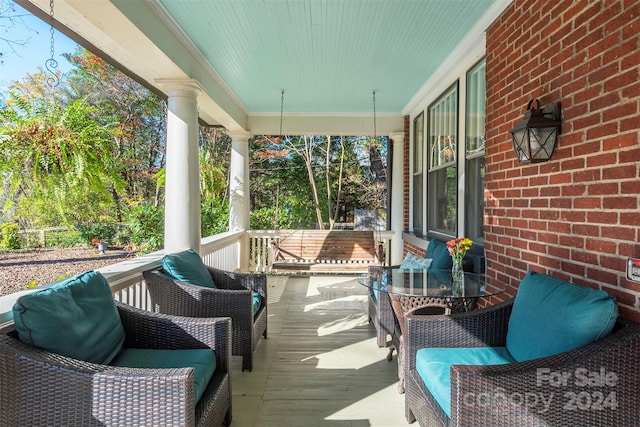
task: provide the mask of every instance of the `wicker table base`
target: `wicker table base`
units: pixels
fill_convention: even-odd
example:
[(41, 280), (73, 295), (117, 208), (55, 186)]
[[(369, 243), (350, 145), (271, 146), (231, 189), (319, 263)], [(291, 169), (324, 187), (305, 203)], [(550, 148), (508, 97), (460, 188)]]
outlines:
[[(409, 311), (416, 308), (421, 307), (420, 314), (427, 315), (448, 315), (452, 313), (465, 312), (475, 309), (477, 298), (428, 297), (421, 297), (390, 294), (391, 302), (397, 323), (399, 327), (395, 329), (400, 331), (400, 336), (391, 340), (398, 345), (397, 351), (398, 357), (398, 376), (399, 380), (398, 393), (404, 393), (405, 357), (403, 349), (404, 323), (404, 315)], [(393, 343), (388, 354), (387, 360), (391, 360), (393, 351)]]

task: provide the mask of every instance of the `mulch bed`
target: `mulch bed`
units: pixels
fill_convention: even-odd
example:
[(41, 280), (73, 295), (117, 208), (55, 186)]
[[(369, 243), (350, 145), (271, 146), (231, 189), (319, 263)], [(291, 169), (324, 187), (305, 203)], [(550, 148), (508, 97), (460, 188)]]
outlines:
[(95, 247), (74, 247), (72, 248), (34, 249), (0, 252), (0, 296), (9, 294), (35, 286), (50, 283), (82, 272), (96, 269), (118, 263), (131, 256), (131, 253), (121, 248), (111, 247), (104, 254), (100, 254)]

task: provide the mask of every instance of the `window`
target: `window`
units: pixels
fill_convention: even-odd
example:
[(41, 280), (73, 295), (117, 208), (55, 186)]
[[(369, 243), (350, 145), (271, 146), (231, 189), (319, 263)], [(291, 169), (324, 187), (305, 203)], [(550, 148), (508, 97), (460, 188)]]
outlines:
[(419, 112), (413, 123), (413, 163), (412, 167), (413, 233), (419, 236), (437, 237), (443, 239), (458, 236), (467, 236), (477, 243), (482, 244), (484, 219), (484, 174), (486, 95), (486, 61), (482, 60), (458, 72), (459, 79), (438, 95), (425, 111)]
[(423, 211), (424, 198), (423, 185), (423, 178), (424, 180), (423, 167), (424, 123), (424, 113), (420, 113), (414, 121), (414, 136), (413, 153), (414, 155), (413, 170), (413, 226), (415, 234), (424, 234)]
[(466, 131), (465, 200), (465, 235), (475, 242), (483, 242), (484, 184), (484, 156), (485, 134), (486, 96), (486, 64), (484, 59), (467, 73), (466, 94), (466, 112), (465, 127)]
[(449, 235), (455, 235), (456, 230), (457, 172), (456, 161), (457, 157), (458, 95), (457, 83), (444, 93), (428, 110), (428, 153), (427, 200), (428, 204), (427, 213), (428, 230)]

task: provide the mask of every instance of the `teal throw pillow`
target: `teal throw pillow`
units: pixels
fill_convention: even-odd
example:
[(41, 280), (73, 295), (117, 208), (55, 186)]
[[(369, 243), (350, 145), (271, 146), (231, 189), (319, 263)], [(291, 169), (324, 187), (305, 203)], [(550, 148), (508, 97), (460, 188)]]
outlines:
[(49, 288), (35, 291), (19, 298), (13, 308), (14, 323), (20, 340), (25, 343), (38, 348), (65, 356), (97, 364), (108, 364), (120, 351), (124, 342), (125, 334), (118, 311), (114, 302), (109, 284), (101, 273), (93, 271), (80, 274), (55, 284)]
[(399, 267), (400, 270), (417, 270), (428, 269), (432, 263), (432, 259), (428, 258), (422, 258), (410, 252), (408, 252), (405, 257), (403, 261)]
[(614, 297), (603, 291), (580, 286), (543, 274), (529, 271), (519, 285), (509, 321), (506, 344), (509, 351), (515, 360), (524, 361), (549, 356), (581, 347), (608, 335), (614, 327), (618, 314), (617, 304)]
[(212, 288), (216, 287), (211, 275), (207, 269), (200, 256), (194, 251), (190, 249), (185, 251), (164, 256), (162, 260), (162, 267), (166, 273), (178, 280), (187, 283)]
[(437, 239), (433, 238), (429, 242), (424, 258), (428, 258), (432, 259), (431, 266), (430, 264), (429, 270), (450, 270), (452, 267), (452, 260), (448, 250), (445, 243)]

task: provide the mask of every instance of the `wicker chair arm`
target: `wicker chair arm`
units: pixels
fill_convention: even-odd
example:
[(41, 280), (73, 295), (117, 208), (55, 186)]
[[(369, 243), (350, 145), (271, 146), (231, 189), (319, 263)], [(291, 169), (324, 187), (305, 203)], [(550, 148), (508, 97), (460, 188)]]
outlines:
[(214, 282), (218, 288), (233, 290), (250, 290), (258, 293), (263, 297), (266, 303), (267, 295), (267, 279), (265, 274), (259, 273), (243, 273), (231, 272), (210, 267), (207, 267), (211, 275)]
[(637, 386), (640, 382), (640, 371), (636, 368), (640, 363), (640, 324), (621, 324), (617, 331), (594, 343), (571, 351), (544, 358), (514, 364), (485, 366), (451, 366), (452, 411), (452, 425), (503, 425), (507, 426), (538, 425), (571, 426), (634, 425), (640, 417), (640, 407), (637, 401)]
[(414, 369), (416, 351), (421, 348), (442, 347), (469, 347), (492, 346), (504, 346), (506, 342), (506, 336), (508, 321), (511, 311), (513, 300), (510, 300), (482, 309), (461, 313), (456, 313), (449, 315), (420, 315), (421, 307), (409, 311), (405, 316), (405, 328), (404, 347), (408, 369)]

